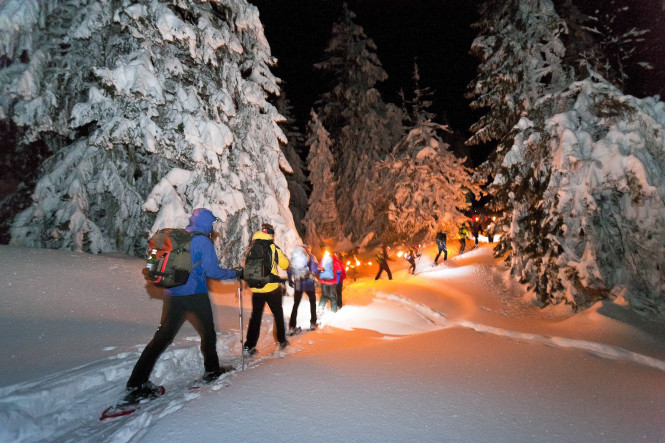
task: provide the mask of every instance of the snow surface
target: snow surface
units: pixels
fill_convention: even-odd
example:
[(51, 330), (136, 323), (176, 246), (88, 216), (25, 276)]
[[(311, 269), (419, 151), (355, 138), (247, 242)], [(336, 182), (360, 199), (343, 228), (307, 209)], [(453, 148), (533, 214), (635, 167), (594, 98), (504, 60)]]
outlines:
[[(156, 365), (151, 379), (167, 388), (165, 396), (145, 405), (131, 416), (99, 422), (100, 412), (119, 398), (136, 359), (158, 325), (161, 309), (160, 293), (146, 288), (140, 273), (144, 261), (120, 254), (94, 255), (73, 252), (0, 246), (0, 301), (0, 442), (36, 441), (324, 441), (665, 441), (665, 322), (645, 320), (624, 307), (604, 301), (576, 316), (564, 307), (534, 308), (533, 297), (509, 279), (505, 268), (492, 257), (490, 246), (484, 245), (459, 257), (454, 244), (447, 263), (432, 268), (435, 246), (424, 248), (415, 276), (408, 276), (406, 260), (390, 262), (395, 279), (373, 281), (376, 266), (362, 265), (358, 279), (345, 282), (344, 307), (335, 314), (324, 312), (321, 329), (293, 337), (287, 351), (278, 352), (273, 340), (272, 316), (265, 310), (258, 356), (246, 362), (245, 370), (225, 375), (220, 382), (192, 392), (185, 387), (203, 371), (198, 336), (187, 323)], [(211, 282), (210, 286), (219, 337), (218, 350), (222, 362), (241, 366), (237, 283)], [(297, 319), (302, 327), (309, 324), (308, 302), (304, 299)], [(251, 300), (246, 290), (243, 295), (246, 328)], [(293, 298), (284, 298), (285, 314), (290, 314)]]

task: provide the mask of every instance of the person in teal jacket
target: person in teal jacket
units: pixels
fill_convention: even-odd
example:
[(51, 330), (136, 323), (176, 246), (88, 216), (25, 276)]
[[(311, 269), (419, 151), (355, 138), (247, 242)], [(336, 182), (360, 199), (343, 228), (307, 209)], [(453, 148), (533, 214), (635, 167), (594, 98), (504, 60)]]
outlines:
[(128, 400), (135, 400), (153, 396), (162, 389), (149, 381), (149, 377), (158, 358), (171, 343), (187, 317), (201, 337), (201, 349), (204, 359), (204, 381), (211, 381), (219, 377), (224, 371), (220, 366), (216, 348), (216, 334), (206, 279), (228, 280), (242, 277), (242, 268), (226, 269), (220, 267), (213, 243), (209, 237), (214, 222), (218, 220), (209, 209), (199, 208), (193, 211), (186, 230), (194, 234), (191, 241), (190, 249), (193, 267), (185, 284), (165, 290), (161, 322), (153, 338), (143, 351), (134, 368), (126, 386)]

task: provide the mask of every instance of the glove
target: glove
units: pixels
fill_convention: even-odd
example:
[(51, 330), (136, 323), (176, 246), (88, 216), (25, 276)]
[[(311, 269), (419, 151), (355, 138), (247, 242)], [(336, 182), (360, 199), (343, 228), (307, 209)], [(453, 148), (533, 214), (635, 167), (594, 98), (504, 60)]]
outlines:
[(234, 267), (233, 270), (235, 271), (237, 280), (238, 279), (241, 279), (243, 276), (243, 268), (239, 266), (238, 267)]

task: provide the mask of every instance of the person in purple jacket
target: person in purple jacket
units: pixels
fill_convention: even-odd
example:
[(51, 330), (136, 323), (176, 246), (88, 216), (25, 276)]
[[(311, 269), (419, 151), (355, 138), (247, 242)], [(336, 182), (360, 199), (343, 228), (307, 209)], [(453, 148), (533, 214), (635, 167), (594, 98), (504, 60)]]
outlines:
[(221, 268), (212, 242), (209, 237), (212, 230), (213, 223), (218, 220), (209, 209), (199, 208), (193, 211), (186, 230), (193, 233), (190, 249), (193, 267), (186, 283), (166, 290), (163, 305), (161, 322), (153, 338), (143, 351), (134, 368), (126, 386), (128, 396), (137, 399), (150, 397), (163, 390), (149, 381), (149, 377), (158, 358), (171, 343), (187, 317), (201, 337), (201, 349), (204, 359), (204, 381), (213, 381), (226, 371), (220, 366), (216, 348), (216, 334), (206, 279), (228, 280), (242, 277), (242, 268), (227, 269)]

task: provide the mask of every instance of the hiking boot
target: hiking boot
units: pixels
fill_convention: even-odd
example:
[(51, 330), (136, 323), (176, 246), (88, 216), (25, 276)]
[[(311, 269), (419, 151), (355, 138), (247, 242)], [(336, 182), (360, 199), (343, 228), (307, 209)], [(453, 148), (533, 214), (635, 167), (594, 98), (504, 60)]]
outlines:
[(294, 335), (296, 332), (296, 328), (294, 327), (289, 327), (288, 334), (290, 335)]
[(310, 326), (310, 331), (315, 331), (317, 328), (317, 324), (315, 323), (311, 323)]
[(229, 367), (219, 367), (217, 370), (213, 371), (206, 371), (201, 379), (204, 383), (209, 383), (213, 381), (218, 379), (221, 375), (230, 371), (232, 369)]
[(163, 386), (158, 386), (149, 381), (139, 386), (131, 387), (127, 387), (127, 392), (123, 400), (124, 402), (129, 403), (136, 403), (142, 400), (155, 398), (163, 395), (165, 391)]
[(284, 340), (284, 341), (279, 343), (279, 350), (283, 350), (287, 348), (289, 345), (290, 344), (288, 340)]
[(250, 357), (256, 355), (258, 351), (257, 350), (255, 347), (249, 348), (245, 346), (243, 349), (243, 355), (246, 357)]

